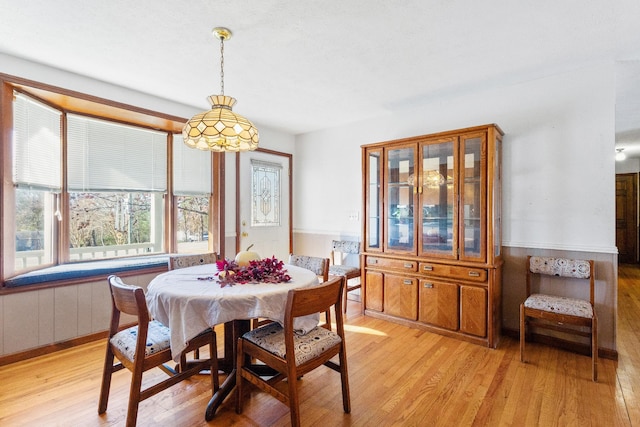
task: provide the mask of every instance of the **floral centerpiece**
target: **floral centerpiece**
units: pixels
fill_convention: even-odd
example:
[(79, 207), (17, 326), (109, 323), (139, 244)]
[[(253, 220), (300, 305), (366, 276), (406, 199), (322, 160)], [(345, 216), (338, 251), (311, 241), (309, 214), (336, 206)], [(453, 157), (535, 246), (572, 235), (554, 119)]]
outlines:
[(228, 285), (254, 283), (276, 283), (289, 282), (291, 278), (284, 267), (284, 263), (273, 256), (274, 257), (248, 261), (250, 265), (240, 267), (234, 260), (224, 259), (216, 262), (218, 270), (217, 276), (222, 288)]

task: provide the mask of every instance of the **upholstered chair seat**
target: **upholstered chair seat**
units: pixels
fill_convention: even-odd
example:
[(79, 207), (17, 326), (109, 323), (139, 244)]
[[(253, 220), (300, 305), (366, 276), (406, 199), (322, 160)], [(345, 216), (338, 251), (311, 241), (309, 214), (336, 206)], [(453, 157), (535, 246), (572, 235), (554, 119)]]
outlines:
[(562, 314), (586, 318), (593, 318), (593, 309), (589, 301), (579, 299), (539, 294), (533, 294), (525, 301), (524, 305), (526, 308), (530, 308), (558, 314)]
[(360, 268), (346, 265), (331, 265), (329, 269), (329, 276), (343, 276), (351, 278), (352, 277), (358, 277), (360, 274)]
[[(318, 326), (306, 334), (302, 335), (295, 333), (293, 337), (296, 365), (300, 365), (319, 356), (327, 349), (333, 347), (341, 342), (340, 336), (336, 333), (323, 327)], [(263, 327), (252, 330), (243, 335), (244, 339), (251, 342), (277, 356), (283, 358), (286, 356), (286, 350), (284, 334), (284, 329), (279, 323), (273, 322)]]
[[(145, 357), (146, 357), (170, 348), (170, 329), (156, 320), (149, 321), (145, 350)], [(111, 344), (120, 351), (122, 355), (126, 357), (129, 361), (133, 361), (136, 349), (136, 344), (138, 337), (138, 327), (137, 325), (121, 331), (114, 335), (110, 340)]]

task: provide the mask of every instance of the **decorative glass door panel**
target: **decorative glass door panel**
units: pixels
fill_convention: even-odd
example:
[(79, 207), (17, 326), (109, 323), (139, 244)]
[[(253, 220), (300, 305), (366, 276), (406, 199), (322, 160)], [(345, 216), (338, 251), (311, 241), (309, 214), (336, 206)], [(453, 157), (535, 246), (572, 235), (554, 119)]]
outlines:
[(368, 151), (365, 161), (367, 189), (366, 190), (366, 228), (367, 232), (366, 243), (366, 250), (382, 250), (382, 244), (381, 238), (382, 234), (382, 192), (381, 179), (382, 149), (378, 150), (372, 150)]
[(486, 172), (486, 154), (483, 150), (484, 144), (484, 135), (470, 135), (461, 138), (461, 148), (460, 170), (461, 180), (460, 208), (461, 228), (459, 237), (462, 241), (460, 246), (461, 250), (459, 258), (469, 260), (484, 261), (486, 256), (485, 246), (486, 220), (484, 216), (486, 200), (486, 196), (481, 189), (485, 188)]
[(492, 203), (493, 207), (492, 212), (492, 221), (493, 233), (494, 257), (497, 258), (502, 255), (501, 248), (501, 244), (502, 238), (501, 234), (502, 224), (502, 204), (501, 200), (502, 172), (501, 160), (502, 154), (501, 150), (502, 144), (501, 139), (497, 138), (496, 137), (494, 145), (494, 155), (493, 180)]
[(416, 179), (415, 160), (415, 149), (411, 146), (387, 151), (386, 188), (385, 206), (386, 228), (386, 239), (385, 250), (415, 252), (416, 247), (414, 236), (415, 225), (414, 218), (414, 208), (415, 198), (413, 194), (417, 194), (417, 187), (413, 186)]
[(447, 258), (457, 258), (457, 249), (456, 188), (455, 147), (454, 138), (437, 143), (424, 144), (421, 149), (422, 159), (421, 181), (419, 190), (421, 203), (422, 223), (419, 230), (421, 241), (421, 255), (427, 254)]

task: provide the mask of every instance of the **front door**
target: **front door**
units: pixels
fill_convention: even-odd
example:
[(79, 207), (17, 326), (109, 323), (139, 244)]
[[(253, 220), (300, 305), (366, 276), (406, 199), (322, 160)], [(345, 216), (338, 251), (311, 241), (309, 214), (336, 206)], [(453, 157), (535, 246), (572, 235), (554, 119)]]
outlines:
[(262, 258), (274, 256), (286, 262), (292, 249), (291, 222), (291, 188), (290, 175), (292, 155), (258, 148), (256, 151), (241, 153), (238, 157), (238, 197), (237, 250), (245, 250), (252, 244), (251, 251), (257, 252)]
[(636, 182), (638, 175), (634, 173), (616, 175), (616, 244), (619, 253), (618, 260), (621, 263), (637, 263), (638, 261), (637, 207), (637, 193)]

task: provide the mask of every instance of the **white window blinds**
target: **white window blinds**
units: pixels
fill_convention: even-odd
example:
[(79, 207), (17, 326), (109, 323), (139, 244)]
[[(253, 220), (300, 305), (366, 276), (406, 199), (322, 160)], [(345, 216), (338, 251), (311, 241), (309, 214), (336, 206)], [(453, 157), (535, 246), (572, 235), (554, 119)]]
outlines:
[(190, 148), (185, 145), (181, 134), (173, 134), (173, 166), (174, 194), (179, 196), (208, 195), (212, 192), (212, 156), (211, 152)]
[(14, 92), (15, 98), (13, 103), (14, 125), (13, 181), (16, 186), (21, 187), (59, 192), (61, 187), (61, 113), (41, 103)]
[(90, 192), (111, 191), (134, 192), (167, 192), (167, 133), (143, 129), (81, 116), (68, 114), (68, 150), (67, 154), (68, 164), (68, 191)]

